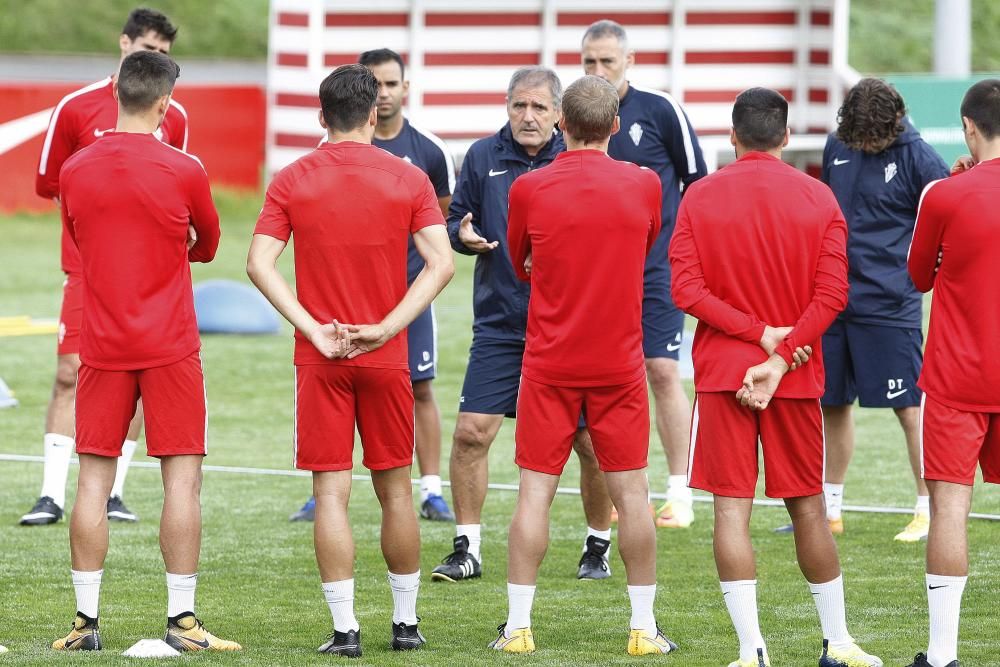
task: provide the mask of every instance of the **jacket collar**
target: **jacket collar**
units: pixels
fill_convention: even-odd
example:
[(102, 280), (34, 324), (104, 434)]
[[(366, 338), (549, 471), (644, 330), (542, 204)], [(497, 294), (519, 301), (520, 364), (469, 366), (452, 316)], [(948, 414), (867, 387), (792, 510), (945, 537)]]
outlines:
[(494, 137), (493, 148), (495, 153), (500, 159), (516, 161), (529, 166), (534, 163), (551, 161), (566, 148), (561, 134), (556, 130), (551, 138), (540, 150), (535, 156), (529, 156), (522, 146), (513, 139), (512, 130), (508, 121)]

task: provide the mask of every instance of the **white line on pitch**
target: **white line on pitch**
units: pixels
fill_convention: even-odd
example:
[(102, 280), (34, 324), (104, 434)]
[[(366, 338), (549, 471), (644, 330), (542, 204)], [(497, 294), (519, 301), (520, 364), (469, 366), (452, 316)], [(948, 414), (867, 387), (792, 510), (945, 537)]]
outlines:
[[(203, 465), (203, 471), (237, 474), (290, 477), (311, 477), (310, 471), (209, 465)], [(844, 505), (841, 510), (862, 513), (898, 514), (907, 515), (914, 513), (912, 508), (854, 505)], [(0, 461), (17, 462), (44, 463), (44, 457), (31, 455), (0, 454)], [(753, 504), (757, 506), (774, 507), (784, 507), (783, 500), (765, 499), (754, 499)], [(487, 487), (492, 490), (518, 491), (518, 484), (490, 483)], [(1000, 521), (1000, 515), (974, 512), (969, 514), (970, 518)], [(133, 462), (130, 467), (153, 469), (159, 468), (159, 462)], [(559, 487), (556, 493), (567, 495), (580, 495), (580, 489), (572, 487)], [(712, 503), (712, 496), (694, 495), (693, 499), (697, 502)], [(352, 480), (357, 481), (370, 481), (371, 477), (367, 475), (352, 474)], [(666, 498), (666, 493), (649, 493), (652, 499), (662, 500)], [(420, 479), (412, 479), (411, 483), (415, 486), (420, 484)], [(442, 479), (442, 486), (451, 486), (448, 481)], [(78, 459), (72, 459), (71, 463), (78, 464)]]

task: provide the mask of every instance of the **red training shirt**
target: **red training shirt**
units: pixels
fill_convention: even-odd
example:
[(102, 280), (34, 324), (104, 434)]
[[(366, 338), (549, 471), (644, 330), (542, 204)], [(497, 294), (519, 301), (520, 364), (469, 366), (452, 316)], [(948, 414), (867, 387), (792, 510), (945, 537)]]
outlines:
[[(918, 386), (932, 398), (955, 409), (973, 412), (1000, 412), (1000, 357), (995, 350), (1000, 333), (1000, 165), (999, 158), (983, 162), (966, 172), (929, 184), (922, 196), (908, 260), (909, 274), (920, 292), (934, 291), (924, 360)], [(938, 251), (942, 253), (941, 269), (935, 274)]]
[[(511, 260), (519, 279), (531, 282), (523, 375), (540, 383), (561, 386), (606, 386), (626, 384), (644, 376), (641, 318), (644, 262), (661, 227), (661, 185), (655, 172), (627, 162), (616, 161), (600, 150), (575, 150), (562, 153), (549, 165), (516, 178), (509, 192), (508, 237)], [(525, 272), (524, 263), (529, 254), (532, 258), (531, 277)]]
[[(85, 284), (83, 324), (81, 334), (81, 361), (91, 367), (107, 370), (134, 370), (168, 365), (189, 356), (200, 348), (193, 298), (189, 261), (206, 262), (213, 260), (220, 238), (219, 220), (211, 195), (207, 174), (197, 158), (163, 143), (151, 134), (108, 132), (102, 140), (72, 155), (62, 167), (60, 197), (65, 230), (80, 253)], [(188, 224), (195, 226), (197, 243), (187, 250)]]
[[(281, 170), (270, 184), (254, 233), (268, 235), (286, 242), (294, 233), (295, 286), (299, 303), (320, 323), (377, 324), (395, 307), (407, 292), (407, 254), (409, 235), (433, 224), (444, 224), (437, 197), (428, 177), (419, 168), (369, 144), (348, 141), (324, 144)], [(329, 364), (408, 369), (407, 341), (405, 329), (379, 349), (352, 359), (327, 359), (297, 330), (294, 359), (295, 365)]]
[(751, 152), (717, 172), (693, 184), (683, 197), (669, 253), (672, 271), (671, 293), (676, 306), (699, 319), (693, 347), (696, 392), (738, 391), (747, 369), (766, 360), (767, 356), (759, 344), (765, 325), (795, 327), (776, 351), (790, 365), (795, 348), (811, 344), (814, 354), (805, 366), (786, 375), (774, 396), (782, 398), (819, 398), (824, 392), (824, 369), (820, 342), (821, 336), (846, 304), (848, 291), (846, 246), (847, 226), (835, 198), (827, 186), (767, 153)]
[[(56, 106), (51, 117), (43, 145), (36, 177), (36, 191), (39, 196), (51, 199), (59, 196), (60, 171), (65, 161), (77, 151), (96, 142), (99, 138), (115, 129), (118, 115), (118, 105), (113, 93), (113, 79), (108, 77), (67, 95)], [(161, 126), (156, 133), (157, 138), (183, 151), (187, 151), (188, 133), (187, 113), (182, 106), (172, 99)], [(78, 251), (64, 233), (62, 238), (61, 267), (65, 273), (77, 273), (82, 270)]]

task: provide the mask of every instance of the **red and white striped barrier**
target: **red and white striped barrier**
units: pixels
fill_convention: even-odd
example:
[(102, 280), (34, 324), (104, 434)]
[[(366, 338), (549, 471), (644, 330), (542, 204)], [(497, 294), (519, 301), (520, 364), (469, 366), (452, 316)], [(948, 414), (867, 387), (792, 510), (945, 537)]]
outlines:
[[(591, 0), (483, 0), (472, 3), (449, 0), (371, 0), (361, 3), (338, 0), (272, 0), (269, 48), (267, 166), (271, 173), (315, 146), (320, 131), (316, 117), (318, 83), (337, 65), (354, 62), (363, 50), (386, 47), (402, 53), (411, 85), (406, 112), (424, 127), (449, 140), (468, 140), (491, 134), (505, 122), (504, 99), (509, 76), (518, 66), (538, 64), (553, 67), (566, 85), (582, 74), (579, 51), (583, 30), (594, 21), (606, 17), (622, 23), (638, 56), (629, 78), (637, 84), (669, 91), (683, 104), (701, 138), (728, 134), (732, 99), (747, 86), (758, 85), (777, 89), (789, 99), (792, 132), (814, 135), (811, 141), (800, 142), (800, 150), (813, 152), (818, 139), (832, 128), (845, 85), (840, 70), (846, 70), (847, 6), (846, 0), (625, 0), (613, 3)], [(710, 151), (721, 152), (723, 143), (707, 141)]]

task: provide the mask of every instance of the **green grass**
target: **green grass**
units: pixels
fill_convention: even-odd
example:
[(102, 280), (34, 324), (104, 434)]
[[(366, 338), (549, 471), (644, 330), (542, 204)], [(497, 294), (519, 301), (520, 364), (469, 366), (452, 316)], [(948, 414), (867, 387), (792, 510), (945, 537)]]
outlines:
[(0, 0), (0, 52), (19, 53), (63, 53), (116, 54), (118, 39), (129, 12), (137, 6), (149, 6), (165, 13), (179, 29), (173, 52), (177, 58), (206, 58), (265, 59), (267, 52), (268, 0), (159, 0), (148, 2), (127, 0)]
[[(0, 0), (0, 51), (15, 53), (112, 53), (126, 15), (137, 4), (132, 0), (85, 0), (86, 11), (80, 11), (80, 0)], [(868, 74), (929, 72), (932, 68), (934, 0), (852, 0), (850, 26), (850, 62), (859, 71)], [(174, 51), (179, 58), (190, 57), (264, 59), (267, 53), (268, 0), (159, 0), (148, 4), (166, 13), (181, 29)], [(1000, 52), (996, 48), (1000, 35), (1000, 4), (992, 0), (972, 0), (973, 26), (973, 71), (1000, 71)]]
[[(433, 584), (425, 577), (418, 610), (430, 646), (416, 655), (395, 655), (388, 651), (390, 598), (378, 545), (379, 514), (370, 483), (356, 482), (351, 507), (357, 542), (357, 611), (365, 632), (365, 664), (405, 665), (486, 664), (639, 664), (623, 654), (628, 616), (623, 567), (616, 554), (610, 581), (581, 583), (573, 579), (584, 527), (578, 498), (559, 495), (553, 508), (552, 543), (541, 574), (534, 617), (538, 654), (525, 658), (493, 655), (484, 648), (505, 616), (505, 535), (516, 497), (512, 492), (491, 491), (484, 514), (484, 580), (456, 585)], [(197, 611), (214, 632), (245, 644), (241, 654), (184, 656), (182, 663), (280, 665), (337, 663), (313, 652), (329, 631), (330, 619), (319, 586), (310, 527), (286, 521), (310, 492), (308, 478), (205, 472), (203, 546)], [(66, 523), (28, 530), (14, 525), (39, 492), (41, 464), (0, 461), (0, 641), (11, 649), (0, 664), (135, 664), (119, 654), (138, 639), (161, 635), (166, 593), (157, 543), (157, 520), (162, 494), (157, 470), (134, 468), (125, 487), (128, 505), (142, 517), (136, 525), (113, 525), (101, 605), (102, 629), (107, 648), (103, 655), (53, 655), (47, 644), (67, 631), (74, 610)], [(277, 337), (205, 337), (204, 344), (211, 422), (208, 464), (290, 469), (292, 371), (290, 334)], [(861, 644), (897, 666), (927, 645), (922, 546), (895, 545), (891, 540), (907, 517), (847, 513), (847, 532), (839, 541), (846, 581), (850, 627)], [(712, 556), (712, 522), (708, 504), (698, 503), (696, 524), (688, 531), (659, 532), (657, 618), (682, 650), (667, 663), (700, 667), (727, 664), (738, 647), (718, 587)], [(759, 566), (761, 622), (775, 665), (815, 665), (820, 630), (813, 604), (795, 564), (792, 540), (770, 531), (788, 518), (782, 509), (759, 508), (752, 525)], [(59, 302), (58, 223), (53, 215), (0, 217), (4, 279), (0, 283), (0, 315), (56, 316)], [(54, 337), (0, 338), (0, 374), (17, 393), (21, 407), (0, 411), (0, 454), (40, 455), (43, 417), (54, 370)], [(846, 486), (848, 503), (909, 506), (913, 495), (901, 434), (890, 412), (862, 410), (858, 413), (858, 449)], [(970, 529), (971, 576), (965, 597), (961, 649), (964, 665), (994, 664), (998, 629), (993, 603), (1000, 591), (995, 565), (1000, 559), (996, 524), (976, 521)], [(471, 318), (471, 261), (460, 257), (458, 274), (438, 302), (441, 360), (436, 388), (448, 441), (467, 355)], [(219, 196), (225, 235), (215, 264), (195, 267), (196, 280), (222, 276), (244, 281), (243, 263), (260, 197)], [(425, 574), (450, 550), (452, 526), (422, 523), (422, 568)], [(491, 452), (491, 480), (514, 483), (512, 422), (507, 421)], [(1000, 513), (999, 489), (979, 486), (974, 510)], [(658, 443), (652, 441), (650, 462), (654, 490), (663, 491), (666, 471)], [(578, 466), (571, 460), (564, 485), (577, 486)], [(69, 495), (72, 502), (77, 468), (72, 466)]]

